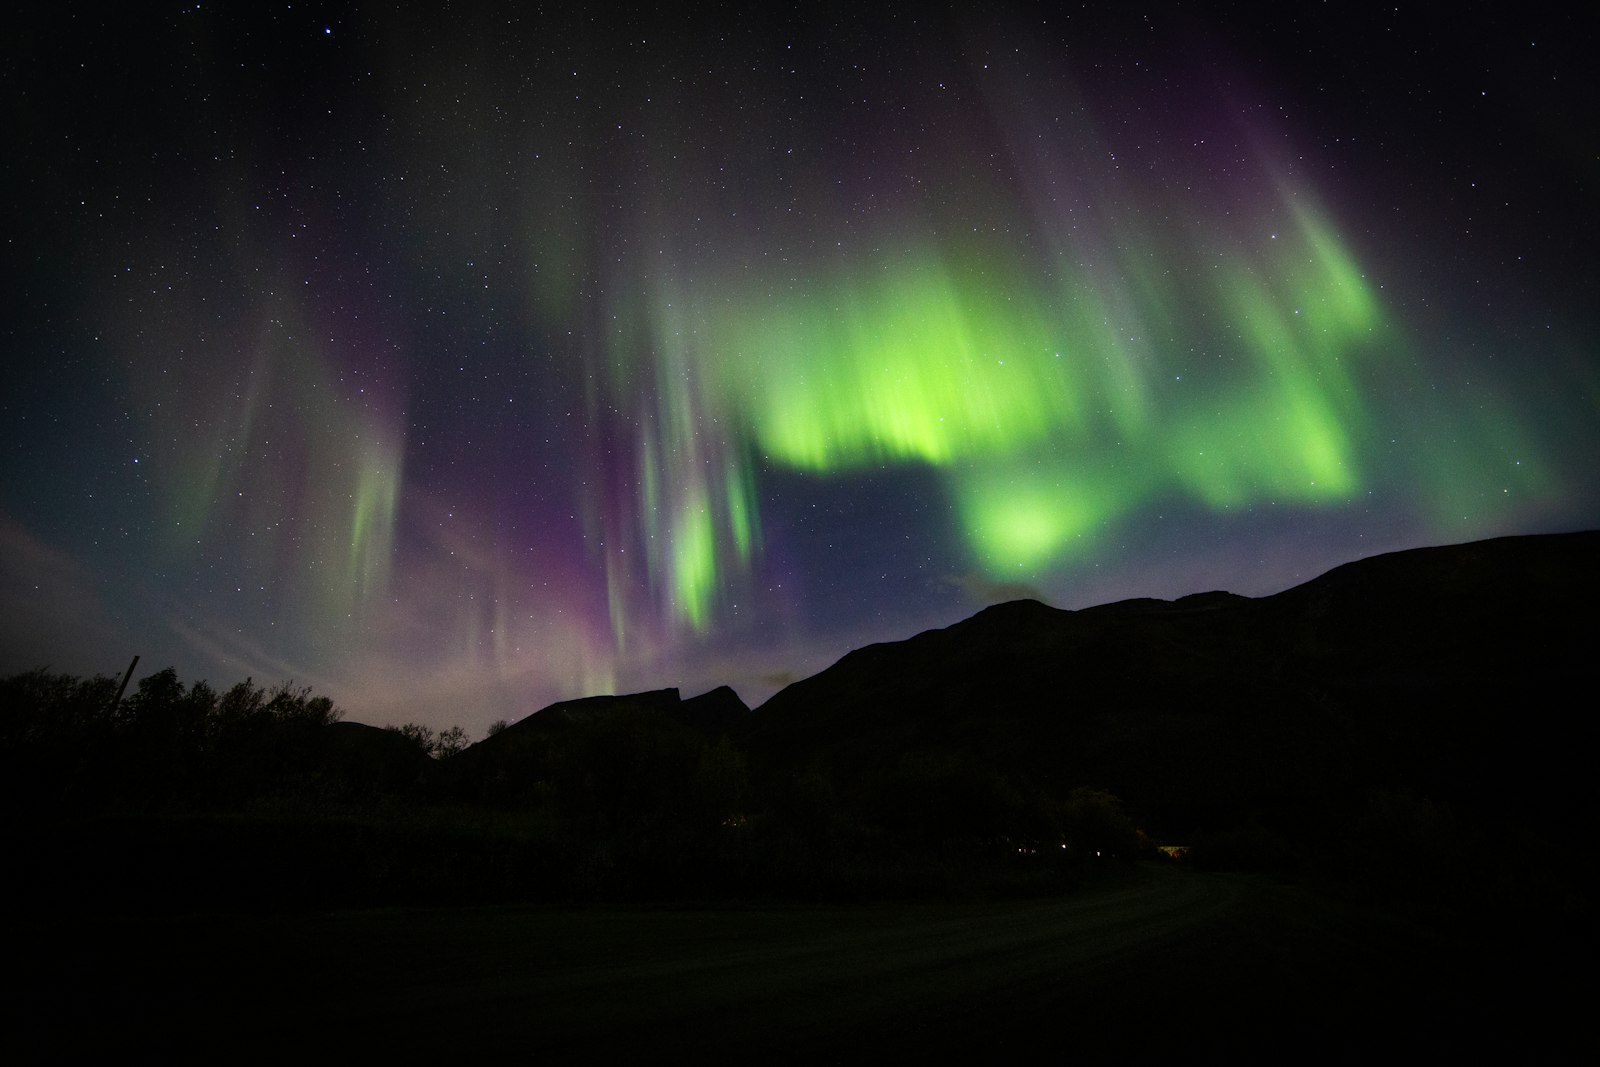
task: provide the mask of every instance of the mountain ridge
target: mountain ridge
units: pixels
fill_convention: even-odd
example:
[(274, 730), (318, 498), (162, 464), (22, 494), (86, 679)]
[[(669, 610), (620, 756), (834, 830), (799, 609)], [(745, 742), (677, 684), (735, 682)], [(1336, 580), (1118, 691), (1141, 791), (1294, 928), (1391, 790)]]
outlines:
[[(1494, 765), (1482, 742), (1484, 732), (1503, 732), (1521, 687), (1575, 681), (1587, 659), (1585, 633), (1570, 626), (1600, 594), (1593, 561), (1600, 552), (1600, 532), (1504, 538), (1391, 553), (1347, 563), (1287, 590), (1257, 599), (1214, 590), (1169, 601), (1140, 598), (1069, 611), (1026, 600), (993, 606), (945, 628), (855, 650), (827, 669), (783, 689), (754, 711), (749, 739), (753, 761), (792, 767), (820, 749), (864, 766), (899, 750), (960, 746), (973, 755), (1016, 759), (1035, 773), (1105, 785), (1176, 830), (1195, 820), (1176, 814), (1185, 808), (1207, 822), (1320, 803), (1328, 785), (1354, 786), (1354, 780), (1482, 803), (1470, 773)], [(1542, 774), (1520, 766), (1510, 777), (1519, 787), (1549, 792)], [(1500, 755), (1533, 761), (1527, 738), (1508, 736)], [(1545, 753), (1546, 763), (1574, 769), (1559, 753)], [(1430, 748), (1446, 766), (1428, 769)]]
[(684, 701), (676, 689), (560, 701), (458, 756), (452, 777), (461, 780), (498, 750), (498, 763), (575, 717), (634, 715), (664, 744), (671, 731), (735, 738), (748, 753), (752, 773), (771, 778), (823, 765), (848, 785), (924, 757), (968, 761), (988, 775), (1017, 777), (1053, 790), (1076, 783), (1111, 790), (1168, 835), (1259, 819), (1288, 825), (1312, 810), (1323, 823), (1364, 789), (1396, 790), (1487, 810), (1501, 789), (1524, 796), (1527, 812), (1576, 802), (1580, 722), (1541, 721), (1539, 730), (1516, 728), (1525, 695), (1578, 682), (1588, 660), (1589, 632), (1572, 626), (1600, 596), (1600, 531), (1501, 538), (1385, 553), (1343, 564), (1299, 585), (1259, 598), (1214, 589), (1169, 600), (1137, 598), (1068, 611), (1027, 599), (992, 605), (948, 626), (851, 650), (823, 671), (787, 686), (752, 711), (726, 685)]

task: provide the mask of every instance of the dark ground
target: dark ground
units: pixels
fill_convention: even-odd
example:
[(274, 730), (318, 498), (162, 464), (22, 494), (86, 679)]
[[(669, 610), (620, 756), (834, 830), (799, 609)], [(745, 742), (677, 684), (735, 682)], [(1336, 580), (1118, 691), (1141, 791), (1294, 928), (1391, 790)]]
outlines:
[(670, 1059), (845, 1062), (895, 1055), (1076, 1055), (1095, 1062), (1155, 1060), (1336, 1062), (1459, 1054), (1522, 1062), (1577, 1061), (1594, 985), (1591, 956), (1579, 945), (1505, 943), (1366, 908), (1351, 900), (1254, 879), (1143, 864), (1088, 890), (1056, 899), (1006, 903), (388, 910), (293, 915), (45, 918), (13, 922), (9, 1043), (27, 1059), (390, 1056), (406, 1060), (502, 1055), (549, 1061)]

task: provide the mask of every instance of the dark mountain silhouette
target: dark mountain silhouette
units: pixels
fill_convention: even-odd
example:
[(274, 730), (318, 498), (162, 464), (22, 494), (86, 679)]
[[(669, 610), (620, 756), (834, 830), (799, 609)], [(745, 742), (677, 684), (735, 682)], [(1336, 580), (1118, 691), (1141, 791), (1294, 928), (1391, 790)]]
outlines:
[(700, 695), (681, 702), (676, 709), (669, 710), (668, 714), (707, 737), (716, 738), (746, 727), (750, 709), (731, 687), (724, 685)]
[(1510, 538), (1395, 553), (1346, 564), (1294, 589), (1259, 599), (1212, 591), (1168, 601), (1141, 599), (1064, 612), (1030, 600), (997, 605), (949, 627), (853, 651), (824, 672), (787, 687), (752, 713), (727, 687), (685, 701), (673, 690), (566, 701), (536, 713), (435, 767), (433, 781), (444, 796), (503, 809), (540, 808), (610, 833), (620, 826), (660, 828), (697, 810), (704, 825), (746, 809), (791, 852), (794, 834), (816, 848), (945, 847), (950, 841), (1037, 844), (1066, 837), (1118, 840), (1119, 800), (1143, 829), (1166, 842), (1249, 829), (1294, 851), (1299, 840), (1337, 848), (1375, 831), (1463, 848), (1532, 833), (1545, 851), (1592, 829), (1588, 718), (1578, 710), (1591, 660), (1600, 532)]
[(719, 736), (743, 721), (750, 710), (729, 686), (720, 686), (708, 692), (687, 700), (682, 699), (677, 687), (631, 694), (594, 696), (558, 702), (520, 720), (463, 751), (453, 759), (464, 765), (473, 765), (526, 749), (549, 732), (562, 730), (576, 724), (631, 717), (669, 721), (706, 736)]
[(1571, 823), (1586, 811), (1590, 732), (1582, 706), (1595, 651), (1593, 613), (1600, 581), (1600, 532), (1512, 538), (1395, 553), (1350, 563), (1282, 594), (1254, 599), (1214, 591), (1173, 601), (1133, 600), (1072, 612), (1025, 600), (992, 607), (948, 628), (854, 651), (820, 674), (788, 686), (755, 711), (747, 741), (754, 766), (769, 774), (822, 762), (844, 781), (869, 781), (912, 753), (943, 754), (998, 773), (1024, 776), (1052, 791), (1081, 783), (1107, 789), (1126, 800), (1151, 830), (1172, 836), (1257, 819), (1320, 833), (1350, 814), (1350, 805), (1373, 787), (1432, 797), (1483, 814)]
[(428, 773), (431, 761), (416, 744), (395, 730), (384, 729), (357, 722), (339, 721), (328, 726), (322, 761), (330, 773), (349, 782), (359, 794), (403, 792)]
[(556, 703), (509, 726), (442, 763), (434, 774), (441, 790), (452, 797), (503, 807), (550, 801), (591, 814), (598, 812), (615, 822), (640, 809), (671, 805), (671, 797), (687, 789), (705, 744), (740, 728), (750, 711), (731, 688), (724, 686), (684, 701), (676, 688), (632, 694), (583, 698)]

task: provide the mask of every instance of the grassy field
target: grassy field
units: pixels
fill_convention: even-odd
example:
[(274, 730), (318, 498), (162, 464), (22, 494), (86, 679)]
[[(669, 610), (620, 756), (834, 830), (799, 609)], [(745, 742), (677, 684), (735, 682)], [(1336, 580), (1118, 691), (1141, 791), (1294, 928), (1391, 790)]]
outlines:
[(511, 1056), (561, 1062), (682, 1059), (850, 1062), (891, 1054), (1066, 1054), (1121, 1061), (1166, 1058), (1338, 1061), (1470, 1051), (1559, 1060), (1575, 1053), (1585, 989), (1524, 970), (1548, 954), (1536, 945), (1519, 961), (1286, 886), (1149, 865), (1059, 899), (983, 904), (617, 908), (482, 908), (257, 915), (51, 919), (18, 930), (12, 987), (24, 990), (9, 1034), (25, 1058), (158, 1056), (278, 1059), (284, 1055)]

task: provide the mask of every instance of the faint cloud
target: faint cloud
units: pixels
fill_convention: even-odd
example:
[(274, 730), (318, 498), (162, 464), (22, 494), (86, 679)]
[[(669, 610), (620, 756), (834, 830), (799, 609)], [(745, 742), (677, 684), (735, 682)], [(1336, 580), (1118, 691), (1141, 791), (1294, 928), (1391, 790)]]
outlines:
[(42, 540), (9, 516), (0, 515), (0, 621), (3, 670), (24, 669), (47, 665), (67, 671), (79, 671), (91, 665), (108, 670), (121, 660), (129, 647), (128, 635), (116, 624), (92, 573), (73, 555)]
[(978, 604), (985, 605), (1021, 600), (1031, 600), (1048, 603), (1040, 591), (1027, 583), (998, 581), (973, 573), (947, 577), (944, 581), (959, 589), (969, 600)]
[(256, 641), (245, 636), (219, 619), (207, 620), (203, 625), (190, 626), (173, 617), (166, 624), (183, 645), (203, 663), (225, 669), (235, 675), (229, 682), (241, 680), (246, 677), (265, 684), (280, 683), (311, 686), (321, 695), (333, 696), (338, 688), (334, 680), (283, 658)]

